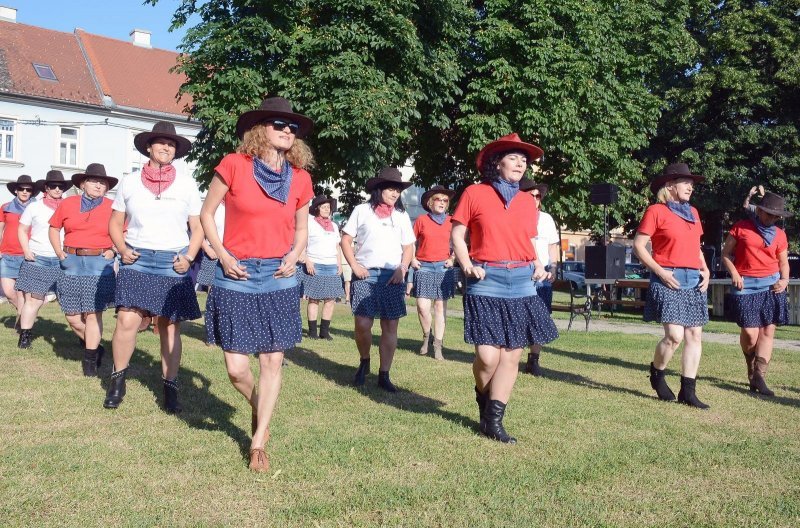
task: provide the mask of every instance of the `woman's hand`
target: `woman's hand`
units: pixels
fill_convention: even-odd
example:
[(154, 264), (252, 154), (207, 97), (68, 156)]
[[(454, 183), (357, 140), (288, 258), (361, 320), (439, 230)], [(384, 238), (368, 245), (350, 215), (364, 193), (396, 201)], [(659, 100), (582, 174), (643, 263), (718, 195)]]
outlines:
[(34, 261), (35, 259), (35, 255), (30, 249), (26, 249), (24, 252), (24, 259), (27, 261)]
[(452, 268), (454, 265), (455, 261), (455, 257), (454, 255), (445, 260), (444, 267), (447, 268)]
[(219, 260), (222, 266), (225, 276), (237, 280), (246, 280), (249, 276), (245, 266), (240, 265), (236, 258), (226, 252), (225, 254), (219, 256)]
[(479, 266), (472, 266), (474, 267), (467, 268), (463, 270), (465, 277), (469, 277), (474, 278), (478, 280), (483, 280), (486, 274), (485, 269)]
[(403, 284), (405, 281), (405, 273), (406, 273), (402, 267), (395, 268), (395, 270), (391, 278), (389, 279), (388, 284)]
[(410, 263), (410, 267), (416, 270), (420, 269), (421, 268), (421, 264), (419, 260), (416, 258), (412, 258), (411, 262)]
[(183, 274), (187, 273), (191, 266), (191, 263), (186, 255), (182, 254), (178, 254), (173, 257), (173, 268), (176, 273)]
[(353, 275), (360, 279), (364, 279), (369, 278), (370, 274), (369, 270), (360, 264), (356, 264), (352, 269)]
[(668, 270), (662, 269), (656, 274), (660, 279), (664, 285), (671, 289), (680, 289), (680, 284), (677, 279), (675, 279), (672, 272)]
[(341, 276), (343, 273), (342, 265), (341, 263), (337, 263), (337, 275)]
[(102, 255), (106, 260), (113, 260), (116, 254), (113, 250), (110, 249), (103, 252)]
[(121, 261), (125, 264), (133, 264), (139, 258), (140, 254), (136, 251), (131, 248), (127, 247), (120, 253)]
[(738, 273), (731, 275), (731, 282), (732, 286), (738, 290), (742, 290), (743, 288), (743, 278)]
[[(299, 257), (290, 252), (284, 256), (280, 266), (273, 276), (273, 277), (278, 278), (287, 278), (292, 276), (296, 274), (297, 258)], [(308, 265), (308, 262), (305, 264)]]
[(785, 291), (788, 286), (789, 281), (788, 277), (784, 279), (780, 279), (774, 284), (773, 284), (771, 288), (774, 293), (781, 293)]
[(537, 260), (534, 264), (534, 272), (532, 278), (535, 281), (540, 281), (545, 279), (548, 277), (548, 273), (540, 263)]
[(311, 260), (307, 260), (305, 264), (306, 269), (306, 273), (311, 276), (313, 276), (316, 274), (315, 267), (312, 261)]
[(56, 252), (57, 258), (61, 261), (65, 260), (67, 258), (67, 254), (62, 250), (57, 250)]
[(216, 260), (218, 259), (218, 255), (217, 254), (210, 245), (209, 245), (207, 249), (204, 250), (205, 254), (208, 258), (212, 260)]
[(704, 293), (708, 290), (710, 278), (710, 270), (707, 268), (700, 270), (701, 280), (699, 286), (700, 291)]

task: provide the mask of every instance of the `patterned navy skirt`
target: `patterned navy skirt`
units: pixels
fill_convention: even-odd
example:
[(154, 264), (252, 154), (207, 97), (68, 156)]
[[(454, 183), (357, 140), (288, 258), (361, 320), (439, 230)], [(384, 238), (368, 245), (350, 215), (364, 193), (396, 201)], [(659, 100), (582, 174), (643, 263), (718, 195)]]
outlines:
[(311, 276), (303, 265), (303, 293), (308, 299), (317, 300), (323, 300), (340, 298), (344, 298), (344, 292), (342, 278), (338, 273), (338, 266), (334, 264), (330, 265), (318, 264), (314, 264), (315, 274)]
[(535, 284), (532, 280), (533, 264), (509, 269), (499, 267), (485, 266), (486, 276), (481, 280), (467, 278), (467, 289), (463, 299), (464, 309), (464, 338), (467, 343), (478, 345), (488, 345), (510, 349), (520, 348), (534, 344), (546, 344), (558, 338), (558, 331), (543, 302), (536, 294)]
[(62, 275), (58, 282), (58, 297), (62, 311), (67, 314), (77, 314), (104, 311), (115, 299), (116, 278), (114, 271), (114, 259), (107, 259), (103, 256), (80, 256), (72, 254), (67, 254), (66, 258), (61, 261)]
[(209, 344), (218, 344), (224, 351), (246, 354), (255, 354), (284, 351), (293, 347), (301, 341), (302, 327), (300, 312), (300, 293), (296, 277), (277, 278), (273, 276), (281, 264), (282, 259), (253, 259), (240, 260), (240, 265), (245, 266), (249, 277), (245, 280), (236, 280), (226, 277), (221, 267), (216, 268), (214, 284), (207, 301), (205, 319), (207, 340)]
[(60, 266), (60, 260), (56, 257), (50, 257), (36, 256), (33, 262), (25, 260), (20, 267), (19, 276), (15, 285), (16, 290), (31, 294), (40, 298), (44, 298), (48, 293), (57, 291), (57, 284), (63, 273)]
[(701, 327), (708, 323), (708, 304), (707, 293), (702, 291), (696, 286), (701, 282), (698, 270), (683, 268), (664, 268), (672, 271), (674, 276), (681, 285), (681, 289), (673, 289), (664, 285), (655, 275), (651, 275), (651, 280), (643, 318), (647, 322), (658, 322), (664, 324), (674, 324), (686, 327)]
[(0, 259), (0, 277), (3, 278), (17, 279), (19, 276), (19, 272), (25, 257), (21, 255), (13, 255), (5, 254)]
[(767, 277), (751, 277), (743, 276), (743, 290), (732, 289), (732, 304), (734, 319), (739, 327), (746, 328), (761, 328), (771, 325), (785, 325), (789, 323), (789, 315), (788, 302), (786, 290), (780, 293), (775, 293), (770, 289), (779, 279), (780, 274), (776, 273)]
[(196, 284), (208, 287), (213, 286), (216, 266), (217, 268), (218, 259), (210, 259), (204, 252), (201, 264), (200, 269), (197, 275)]
[(423, 298), (435, 300), (445, 300), (453, 297), (455, 288), (455, 273), (454, 268), (444, 266), (445, 261), (439, 261), (437, 262), (420, 262), (421, 268), (415, 271), (413, 280), (414, 284), (412, 295), (417, 298)]
[(166, 318), (173, 322), (198, 319), (201, 315), (192, 280), (188, 273), (178, 274), (173, 269), (173, 259), (180, 252), (134, 248), (140, 255), (135, 263), (128, 265), (121, 263), (116, 285), (115, 302), (117, 308), (134, 308), (149, 314)]
[(353, 315), (391, 320), (406, 316), (405, 293), (405, 283), (395, 284), (387, 284), (396, 270), (385, 268), (369, 268), (370, 276), (365, 279), (360, 279), (353, 274), (351, 285), (351, 308)]

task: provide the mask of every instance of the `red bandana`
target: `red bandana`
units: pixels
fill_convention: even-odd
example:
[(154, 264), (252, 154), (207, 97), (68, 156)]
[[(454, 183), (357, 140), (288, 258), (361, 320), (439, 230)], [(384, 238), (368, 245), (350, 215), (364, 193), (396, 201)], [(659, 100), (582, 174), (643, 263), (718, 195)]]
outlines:
[(333, 223), (330, 218), (324, 218), (320, 216), (313, 217), (316, 221), (325, 231), (332, 232), (334, 231)]
[(374, 211), (377, 217), (381, 219), (385, 219), (390, 217), (395, 207), (382, 203), (375, 207)]
[(44, 204), (50, 208), (54, 210), (56, 210), (59, 205), (62, 201), (62, 198), (57, 199), (48, 197), (47, 196), (43, 198), (43, 200)]
[(176, 170), (172, 164), (157, 168), (151, 167), (148, 162), (142, 168), (141, 179), (144, 186), (152, 193), (159, 197), (164, 191), (168, 189), (175, 180), (176, 176)]

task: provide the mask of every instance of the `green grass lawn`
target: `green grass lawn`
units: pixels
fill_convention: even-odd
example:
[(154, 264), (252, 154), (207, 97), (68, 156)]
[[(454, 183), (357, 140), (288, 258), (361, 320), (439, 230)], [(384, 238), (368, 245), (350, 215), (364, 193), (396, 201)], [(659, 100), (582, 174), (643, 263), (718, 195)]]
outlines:
[[(102, 407), (110, 365), (104, 362), (101, 379), (83, 379), (80, 370), (81, 351), (54, 303), (44, 308), (32, 350), (17, 350), (8, 306), (1, 307), (0, 362), (0, 526), (503, 526), (666, 526), (797, 527), (800, 521), (800, 355), (777, 349), (768, 380), (778, 397), (762, 400), (746, 390), (743, 359), (736, 347), (706, 344), (697, 394), (712, 407), (706, 412), (656, 400), (646, 378), (654, 337), (582, 331), (564, 332), (542, 355), (545, 378), (520, 375), (504, 424), (520, 443), (505, 446), (477, 435), (470, 346), (464, 345), (460, 318), (450, 318), (443, 363), (415, 354), (420, 333), (414, 314), (402, 320), (392, 379), (403, 390), (394, 396), (377, 389), (377, 353), (365, 388), (358, 390), (349, 385), (358, 361), (352, 336), (352, 320), (346, 307), (337, 306), (332, 342), (305, 341), (290, 354), (268, 449), (273, 470), (267, 474), (250, 474), (244, 457), (249, 445), (250, 411), (227, 380), (220, 350), (205, 346), (201, 322), (186, 324), (181, 396), (185, 411), (177, 417), (162, 412), (157, 336), (141, 333), (124, 404), (114, 412)], [(667, 380), (675, 391), (679, 388), (676, 357)], [(107, 312), (106, 340), (113, 330), (113, 316)]]

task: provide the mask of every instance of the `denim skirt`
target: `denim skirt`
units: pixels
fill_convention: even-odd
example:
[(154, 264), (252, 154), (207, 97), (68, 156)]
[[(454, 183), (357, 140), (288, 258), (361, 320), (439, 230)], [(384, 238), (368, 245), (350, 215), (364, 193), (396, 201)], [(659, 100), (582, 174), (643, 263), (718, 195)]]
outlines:
[(674, 324), (686, 327), (701, 327), (708, 323), (707, 293), (700, 291), (698, 286), (701, 281), (699, 270), (688, 268), (663, 268), (673, 272), (673, 276), (680, 284), (679, 290), (666, 287), (657, 276), (651, 273), (647, 300), (645, 305), (643, 319), (647, 322), (656, 322), (664, 324)]
[(338, 266), (334, 264), (325, 265), (323, 264), (314, 264), (315, 274), (313, 275), (308, 274), (304, 265), (303, 268), (303, 293), (308, 299), (319, 300), (335, 299), (344, 297), (344, 292), (342, 278), (338, 273)]
[(0, 278), (18, 279), (20, 269), (24, 260), (24, 255), (11, 255), (5, 254), (0, 259)]
[(196, 319), (201, 315), (190, 273), (179, 274), (173, 270), (173, 257), (185, 252), (185, 248), (179, 252), (134, 248), (141, 256), (132, 264), (125, 264), (121, 262), (116, 284), (115, 303), (117, 308), (135, 308), (148, 314), (163, 317), (173, 322)]
[(731, 287), (734, 319), (739, 327), (746, 328), (762, 328), (773, 324), (779, 326), (788, 324), (789, 318), (788, 300), (786, 290), (780, 293), (775, 293), (770, 288), (778, 281), (780, 274), (776, 273), (767, 277), (749, 277), (743, 276), (743, 290), (737, 290)]
[(275, 279), (274, 275), (283, 259), (263, 259), (253, 258), (239, 261), (246, 269), (249, 276), (246, 280), (236, 280), (225, 276), (221, 266), (216, 267), (213, 287), (208, 297), (205, 316), (207, 343), (219, 345), (224, 351), (246, 354), (255, 354), (284, 351), (293, 347), (301, 341), (302, 327), (300, 312), (300, 291), (296, 276)]
[(391, 320), (406, 316), (405, 293), (405, 283), (393, 284), (387, 284), (396, 270), (385, 268), (368, 268), (370, 276), (362, 280), (353, 274), (351, 285), (351, 308), (353, 315)]
[(36, 256), (34, 261), (23, 261), (15, 287), (16, 290), (35, 295), (43, 298), (48, 292), (57, 292), (57, 284), (62, 275), (59, 258), (55, 257), (50, 257)]
[(558, 331), (545, 305), (536, 293), (536, 287), (532, 277), (535, 268), (532, 264), (513, 268), (482, 266), (486, 273), (484, 279), (467, 278), (466, 294), (464, 296), (464, 338), (467, 343), (515, 349), (535, 344), (546, 344), (558, 338)]
[(115, 298), (116, 277), (114, 271), (114, 258), (108, 259), (101, 255), (97, 256), (82, 256), (67, 254), (65, 259), (60, 261), (61, 268), (63, 273), (57, 285), (59, 302), (63, 312), (67, 314), (74, 314), (104, 311), (110, 303), (114, 302)]
[(445, 300), (453, 297), (455, 288), (455, 272), (453, 267), (444, 267), (445, 261), (438, 261), (434, 262), (420, 262), (420, 269), (415, 270), (413, 282), (414, 286), (413, 291), (413, 296), (417, 298), (423, 298), (435, 300)]

